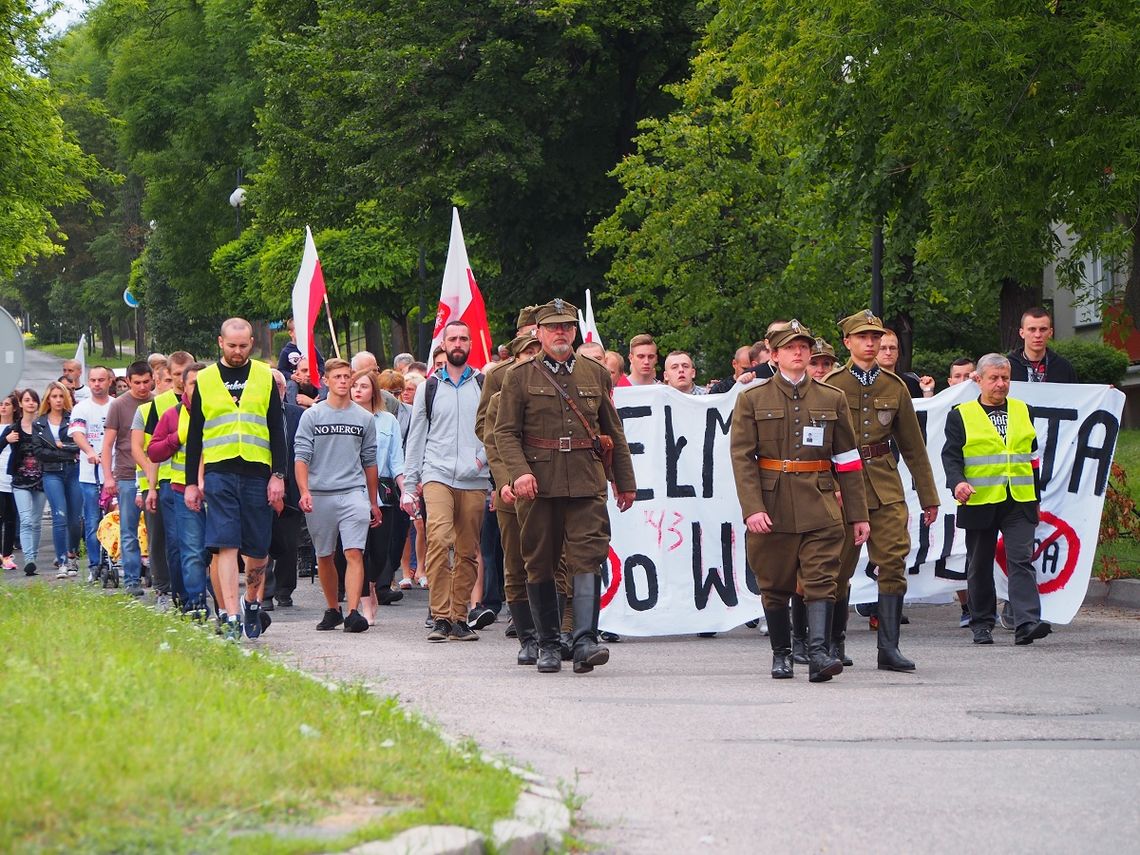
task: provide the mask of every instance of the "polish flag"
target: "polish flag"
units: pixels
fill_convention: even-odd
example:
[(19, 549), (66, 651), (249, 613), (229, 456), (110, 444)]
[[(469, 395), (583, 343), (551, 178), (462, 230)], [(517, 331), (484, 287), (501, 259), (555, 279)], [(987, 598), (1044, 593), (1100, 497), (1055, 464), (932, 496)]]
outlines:
[(313, 331), (319, 317), (322, 306), (327, 302), (327, 292), (319, 259), (310, 228), (306, 226), (305, 244), (301, 266), (292, 290), (292, 301), (293, 317), (297, 346), (301, 353), (308, 361), (313, 377), (317, 375), (317, 365), (315, 341)]
[(468, 361), (472, 367), (481, 369), (491, 362), (491, 339), (484, 301), (470, 266), (457, 208), (453, 208), (453, 216), (448, 255), (446, 260), (431, 350), (442, 344), (444, 327), (451, 321), (458, 320), (468, 325), (471, 338), (471, 349)]
[(595, 342), (601, 345), (602, 341), (597, 329), (592, 306), (591, 291), (586, 288), (585, 295), (585, 300), (586, 304), (585, 315), (579, 308), (578, 317), (581, 337), (583, 342)]

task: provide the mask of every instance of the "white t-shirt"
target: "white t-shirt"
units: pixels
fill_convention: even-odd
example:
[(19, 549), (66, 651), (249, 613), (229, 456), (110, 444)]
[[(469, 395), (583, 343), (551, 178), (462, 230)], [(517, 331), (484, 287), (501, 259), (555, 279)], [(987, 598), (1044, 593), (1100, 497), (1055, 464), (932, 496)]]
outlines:
[[(106, 418), (113, 399), (109, 398), (105, 404), (99, 405), (92, 399), (88, 398), (77, 403), (71, 414), (71, 423), (68, 433), (73, 436), (78, 433), (84, 434), (88, 442), (97, 453), (101, 452)], [(88, 463), (86, 454), (81, 452), (79, 458), (79, 479), (81, 483), (97, 484), (102, 480), (96, 478), (96, 466)]]
[[(0, 451), (0, 492), (12, 493), (12, 484), (11, 477), (8, 473), (8, 464), (12, 445), (7, 442), (3, 442), (3, 447)], [(0, 431), (10, 426), (8, 425), (0, 425)]]

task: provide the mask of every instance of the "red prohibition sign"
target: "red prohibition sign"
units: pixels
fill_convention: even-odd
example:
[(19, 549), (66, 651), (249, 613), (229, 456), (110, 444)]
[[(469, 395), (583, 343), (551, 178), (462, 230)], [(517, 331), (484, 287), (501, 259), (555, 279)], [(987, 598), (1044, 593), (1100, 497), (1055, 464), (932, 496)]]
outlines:
[[(1056, 541), (1063, 540), (1066, 550), (1065, 563), (1055, 578), (1044, 583), (1038, 583), (1039, 594), (1047, 594), (1064, 588), (1074, 573), (1080, 549), (1080, 541), (1073, 527), (1052, 513), (1041, 511), (1039, 515), (1040, 523), (1054, 526), (1054, 531), (1041, 542), (1034, 551), (1030, 561), (1038, 559), (1043, 551)], [(1008, 576), (1004, 543), (1004, 539), (999, 538), (997, 545), (995, 557), (1003, 573)]]
[(601, 594), (599, 608), (604, 609), (612, 601), (620, 587), (622, 579), (621, 562), (611, 546), (608, 552), (608, 560), (610, 567), (610, 573), (611, 577), (610, 582), (605, 591)]

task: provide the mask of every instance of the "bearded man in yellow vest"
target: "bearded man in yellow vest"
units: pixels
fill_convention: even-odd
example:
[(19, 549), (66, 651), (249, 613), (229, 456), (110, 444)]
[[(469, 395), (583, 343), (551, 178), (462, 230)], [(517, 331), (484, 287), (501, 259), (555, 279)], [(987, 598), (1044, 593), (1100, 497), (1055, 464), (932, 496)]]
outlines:
[(1040, 599), (1032, 557), (1040, 497), (1039, 456), (1036, 434), (1026, 403), (1008, 396), (1010, 385), (1010, 362), (1005, 356), (991, 352), (977, 362), (979, 398), (956, 406), (948, 415), (942, 457), (947, 483), (958, 503), (957, 526), (966, 531), (968, 600), (974, 644), (992, 644), (996, 603), (994, 577), (996, 544), (999, 531), (1004, 539), (1009, 596), (1016, 624), (1015, 645), (1026, 645), (1050, 635), (1051, 625), (1040, 620)]
[[(283, 504), (287, 448), (282, 404), (268, 365), (250, 358), (253, 345), (252, 326), (242, 318), (231, 318), (223, 323), (218, 341), (222, 359), (200, 371), (191, 403), (186, 445), (186, 506), (193, 511), (200, 510), (205, 499), (205, 546), (218, 556), (219, 607), (227, 610), (224, 623), (226, 637), (238, 641), (243, 631), (248, 638), (257, 638), (268, 621), (260, 606), (274, 514)], [(238, 554), (239, 548), (245, 565), (246, 591), (239, 604)]]

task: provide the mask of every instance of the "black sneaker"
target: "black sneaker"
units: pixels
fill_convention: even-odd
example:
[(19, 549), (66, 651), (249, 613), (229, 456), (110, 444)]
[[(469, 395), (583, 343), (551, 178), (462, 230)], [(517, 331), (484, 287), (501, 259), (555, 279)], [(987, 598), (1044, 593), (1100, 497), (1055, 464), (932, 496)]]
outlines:
[(435, 624), (435, 621), (430, 612), (424, 621), (424, 628), (430, 630), (434, 628)]
[(510, 620), (506, 628), (505, 633), (505, 637), (510, 638), (517, 639), (518, 635), (517, 630), (513, 621), (514, 620)]
[(263, 607), (259, 612), (259, 616), (261, 629), (260, 628), (261, 633), (264, 633), (272, 623), (272, 619), (265, 611)]
[(276, 610), (275, 609), (274, 601), (272, 597), (266, 597), (261, 603), (261, 608), (263, 612)]
[(972, 630), (974, 644), (983, 645), (991, 645), (994, 643), (992, 634), (992, 630), (988, 627), (977, 627)]
[(447, 641), (451, 633), (451, 625), (449, 621), (444, 619), (438, 619), (433, 621), (432, 630), (428, 635), (426, 639), (430, 642), (443, 642)]
[(404, 595), (403, 591), (388, 589), (377, 591), (377, 600), (380, 605), (391, 605), (403, 599)]
[(34, 562), (27, 562), (24, 567), (24, 571), (25, 575), (29, 577), (37, 575), (37, 570), (36, 566)]
[(449, 638), (450, 641), (476, 641), (479, 637), (466, 622), (458, 621), (453, 624)]
[(316, 629), (319, 631), (327, 631), (332, 630), (344, 623), (344, 618), (339, 608), (330, 608), (325, 610), (323, 618), (317, 625)]
[(368, 620), (361, 615), (356, 609), (353, 609), (344, 620), (343, 627), (345, 632), (354, 633), (360, 633), (369, 629)]
[(485, 629), (492, 624), (496, 620), (496, 616), (493, 610), (482, 605), (478, 605), (470, 610), (467, 623), (474, 629), (479, 630)]
[(275, 597), (277, 607), (290, 608), (294, 606), (294, 604), (291, 596), (285, 595), (286, 596), (279, 595)]
[(618, 643), (622, 640), (618, 634), (604, 631), (599, 631), (599, 639), (604, 642), (609, 643)]

